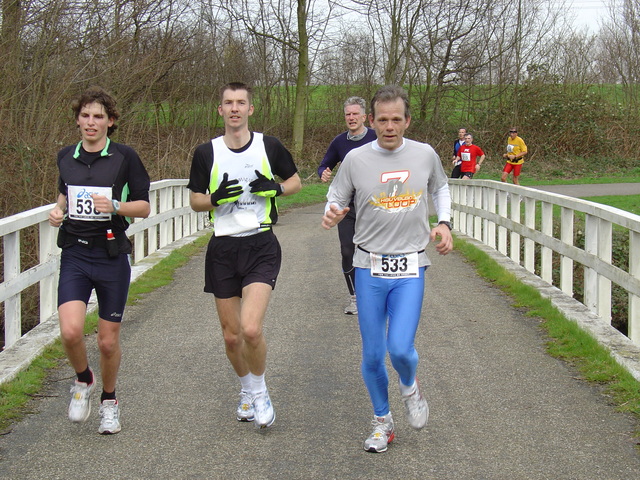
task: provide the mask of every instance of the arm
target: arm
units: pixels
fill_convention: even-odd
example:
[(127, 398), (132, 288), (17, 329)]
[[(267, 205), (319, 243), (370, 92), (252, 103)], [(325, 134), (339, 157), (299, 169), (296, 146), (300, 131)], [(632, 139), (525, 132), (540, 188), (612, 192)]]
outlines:
[(323, 216), (321, 226), (328, 230), (333, 227), (337, 225), (346, 215), (350, 209), (349, 207), (345, 207), (344, 209), (340, 209), (337, 205), (332, 203), (331, 204), (327, 203), (325, 210), (325, 214)]
[(50, 225), (54, 227), (59, 227), (63, 221), (67, 203), (66, 195), (59, 193), (56, 203), (53, 209), (50, 211), (48, 220)]
[(282, 196), (292, 195), (300, 191), (302, 187), (300, 178), (297, 172), (290, 177), (280, 184), (283, 191)]
[(104, 196), (92, 194), (95, 208), (98, 212), (105, 213), (110, 213), (123, 216), (145, 218), (149, 216), (150, 212), (150, 203), (144, 200), (137, 200), (125, 202), (120, 202), (120, 207), (116, 213), (113, 203), (111, 200)]
[(337, 135), (331, 143), (328, 148), (317, 170), (318, 175), (324, 183), (325, 182), (329, 181), (332, 172), (340, 161), (338, 149), (336, 143), (339, 139), (340, 135)]
[[(439, 222), (449, 222), (451, 217), (451, 198), (448, 185), (446, 183), (432, 194), (432, 198), (437, 214)], [(434, 246), (440, 255), (445, 255), (451, 252), (453, 248), (453, 239), (449, 227), (444, 224), (439, 224), (430, 231), (430, 241), (435, 242), (438, 236), (441, 241)]]
[(202, 193), (191, 191), (190, 194), (190, 205), (192, 209), (196, 212), (207, 212), (213, 210), (214, 208), (211, 202), (211, 195), (209, 194)]
[(479, 158), (476, 165), (476, 172), (478, 172), (480, 167), (484, 161), (485, 160), (485, 156), (484, 154), (479, 157)]

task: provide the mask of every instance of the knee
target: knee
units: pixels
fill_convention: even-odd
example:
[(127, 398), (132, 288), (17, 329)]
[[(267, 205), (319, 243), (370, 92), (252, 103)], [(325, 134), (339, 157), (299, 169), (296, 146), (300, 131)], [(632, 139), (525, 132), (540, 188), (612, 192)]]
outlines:
[(249, 345), (254, 346), (258, 345), (262, 340), (262, 328), (258, 325), (251, 325), (243, 327), (243, 335), (244, 341), (248, 343)]
[(106, 357), (111, 357), (119, 351), (119, 340), (118, 336), (112, 335), (98, 335), (97, 343), (101, 354)]
[(68, 346), (77, 344), (83, 341), (84, 335), (84, 324), (78, 324), (72, 325), (68, 324), (62, 323), (60, 325), (60, 332), (61, 340), (63, 344)]
[(362, 364), (362, 370), (367, 371), (374, 372), (379, 370), (380, 368), (384, 368), (386, 352), (382, 351), (383, 352), (375, 352), (363, 355)]
[(389, 356), (393, 364), (410, 364), (414, 359), (415, 353), (415, 349), (413, 346), (399, 345), (389, 344)]
[(223, 334), (225, 345), (228, 350), (236, 350), (240, 346), (242, 342), (242, 338), (240, 334), (235, 332), (225, 331)]

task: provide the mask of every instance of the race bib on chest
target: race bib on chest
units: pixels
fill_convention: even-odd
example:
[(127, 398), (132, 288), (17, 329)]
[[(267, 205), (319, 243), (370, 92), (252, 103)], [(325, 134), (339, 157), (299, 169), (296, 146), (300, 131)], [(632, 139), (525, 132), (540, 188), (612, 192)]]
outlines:
[(468, 152), (463, 152), (461, 155), (461, 160), (465, 162), (470, 161), (471, 161), (471, 154)]
[(415, 278), (419, 277), (418, 257), (418, 253), (390, 255), (370, 253), (371, 267), (371, 276), (382, 278)]
[(73, 220), (88, 221), (110, 221), (111, 217), (111, 213), (101, 213), (96, 210), (91, 195), (95, 194), (107, 197), (110, 201), (112, 198), (112, 187), (100, 187), (90, 186), (92, 187), (69, 185), (67, 194), (68, 208), (68, 217)]

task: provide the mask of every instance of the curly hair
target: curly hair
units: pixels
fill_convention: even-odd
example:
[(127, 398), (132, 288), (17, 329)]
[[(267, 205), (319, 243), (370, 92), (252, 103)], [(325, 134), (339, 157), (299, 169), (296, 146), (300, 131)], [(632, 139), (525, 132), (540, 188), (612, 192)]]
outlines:
[(73, 113), (77, 120), (83, 107), (92, 103), (97, 103), (103, 106), (109, 119), (113, 119), (114, 123), (108, 130), (107, 135), (110, 136), (117, 128), (115, 121), (119, 118), (120, 114), (116, 108), (116, 101), (113, 96), (101, 87), (97, 86), (92, 86), (73, 100), (71, 106)]

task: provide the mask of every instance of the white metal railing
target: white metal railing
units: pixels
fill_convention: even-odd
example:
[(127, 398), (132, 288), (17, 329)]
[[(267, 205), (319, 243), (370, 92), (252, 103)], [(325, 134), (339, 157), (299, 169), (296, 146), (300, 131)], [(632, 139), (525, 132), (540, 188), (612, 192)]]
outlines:
[[(609, 206), (525, 187), (488, 180), (450, 180), (454, 228), (496, 250), (570, 296), (574, 296), (574, 264), (583, 265), (583, 304), (605, 322), (612, 323), (612, 285), (616, 285), (628, 292), (628, 337), (635, 345), (640, 345), (640, 216)], [(612, 259), (614, 239), (628, 237), (629, 256), (626, 262)], [(574, 238), (579, 234), (584, 236), (584, 247), (576, 246)]]
[[(0, 219), (0, 236), (3, 242), (3, 256), (4, 280), (0, 286), (0, 301), (4, 302), (4, 335), (5, 349), (20, 339), (23, 334), (21, 312), (22, 292), (29, 287), (39, 284), (39, 323), (44, 322), (56, 313), (58, 272), (60, 257), (60, 249), (56, 246), (57, 228), (51, 227), (48, 222), (48, 214), (54, 205), (50, 204)], [(151, 213), (147, 219), (135, 219), (126, 232), (134, 240), (133, 265), (161, 248), (205, 228), (206, 213), (194, 213), (189, 206), (189, 192), (186, 188), (187, 179), (170, 179), (151, 183), (150, 200)], [(38, 264), (24, 270), (21, 267), (21, 250), (22, 234), (30, 227), (36, 228), (39, 245)]]

